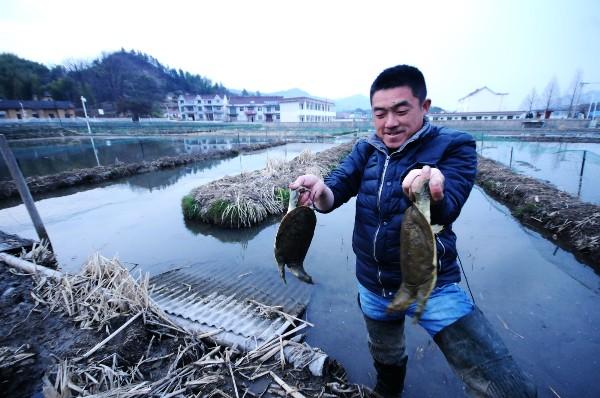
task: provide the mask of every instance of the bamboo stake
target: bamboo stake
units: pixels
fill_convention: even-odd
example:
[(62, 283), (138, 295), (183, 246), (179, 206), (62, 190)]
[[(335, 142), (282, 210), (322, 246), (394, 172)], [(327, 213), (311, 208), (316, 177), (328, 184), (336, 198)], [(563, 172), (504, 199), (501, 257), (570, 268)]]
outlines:
[(132, 317), (114, 332), (87, 352), (84, 354), (82, 358), (86, 358), (93, 354), (95, 352), (113, 338), (141, 315), (144, 312), (139, 312), (139, 313)]

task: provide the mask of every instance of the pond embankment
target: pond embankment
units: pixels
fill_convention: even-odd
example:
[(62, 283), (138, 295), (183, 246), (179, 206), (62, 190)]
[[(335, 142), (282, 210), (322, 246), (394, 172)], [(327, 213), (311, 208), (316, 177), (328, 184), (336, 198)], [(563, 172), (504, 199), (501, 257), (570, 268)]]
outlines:
[(348, 142), (315, 154), (304, 152), (289, 162), (276, 159), (270, 160), (264, 169), (235, 176), (229, 176), (194, 189), (182, 199), (182, 207), (185, 219), (196, 220), (206, 223), (232, 228), (250, 227), (259, 223), (271, 216), (284, 214), (289, 199), (288, 184), (301, 175), (310, 173), (323, 177), (336, 167), (339, 163), (352, 149), (353, 142)]
[[(72, 170), (45, 176), (28, 177), (26, 181), (31, 193), (35, 194), (44, 193), (64, 188), (87, 184), (96, 184), (111, 180), (164, 169), (171, 168), (206, 160), (231, 158), (237, 156), (241, 153), (246, 153), (286, 144), (282, 141), (276, 141), (271, 143), (242, 145), (238, 148), (225, 150), (220, 150), (203, 153), (194, 153), (177, 156), (165, 156), (152, 161), (146, 161), (131, 163), (125, 163), (81, 169)], [(0, 199), (7, 199), (18, 195), (16, 184), (12, 181), (0, 181)]]
[(558, 189), (548, 183), (530, 177), (515, 173), (509, 168), (495, 161), (479, 156), (477, 184), (483, 188), (487, 194), (507, 206), (519, 221), (537, 231), (572, 253), (581, 261), (593, 267), (596, 271), (600, 271), (600, 206), (594, 204), (583, 202), (576, 197)]

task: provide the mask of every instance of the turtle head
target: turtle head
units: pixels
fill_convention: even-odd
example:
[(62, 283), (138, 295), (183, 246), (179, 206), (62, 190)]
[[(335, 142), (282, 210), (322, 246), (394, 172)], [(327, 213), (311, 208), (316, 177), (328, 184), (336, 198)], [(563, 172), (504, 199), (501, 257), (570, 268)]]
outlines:
[(299, 198), (299, 190), (297, 189), (298, 190), (289, 189), (289, 196), (288, 213), (292, 210), (297, 207), (298, 202)]

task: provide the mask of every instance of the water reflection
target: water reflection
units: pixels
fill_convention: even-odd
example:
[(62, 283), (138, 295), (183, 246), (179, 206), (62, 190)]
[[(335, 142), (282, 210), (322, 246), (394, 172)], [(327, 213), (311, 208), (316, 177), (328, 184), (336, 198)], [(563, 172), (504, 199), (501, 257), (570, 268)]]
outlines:
[(483, 156), (496, 160), (510, 167), (515, 171), (541, 180), (549, 182), (559, 189), (579, 197), (584, 201), (600, 204), (600, 185), (595, 183), (595, 176), (600, 175), (600, 144), (578, 143), (531, 142), (515, 141), (501, 141), (485, 140), (478, 142), (478, 152)]
[[(151, 161), (164, 156), (176, 156), (186, 154), (205, 153), (216, 150), (226, 150), (236, 148), (242, 145), (267, 143), (281, 140), (284, 136), (274, 133), (262, 135), (220, 135), (179, 138), (175, 137), (143, 137), (129, 138), (125, 137), (107, 138), (98, 137), (64, 138), (21, 141), (11, 141), (10, 145), (25, 177), (47, 175), (69, 170), (94, 167), (98, 165), (112, 165), (118, 163), (131, 163), (145, 161)], [(0, 180), (10, 180), (10, 175), (5, 164), (0, 161)], [(312, 137), (302, 139), (310, 142), (326, 142), (325, 138)]]

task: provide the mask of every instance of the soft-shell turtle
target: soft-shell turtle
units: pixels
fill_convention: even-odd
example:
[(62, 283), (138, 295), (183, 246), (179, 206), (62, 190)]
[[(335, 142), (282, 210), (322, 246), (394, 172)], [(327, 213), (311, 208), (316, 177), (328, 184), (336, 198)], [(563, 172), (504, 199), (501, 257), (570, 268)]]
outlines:
[(429, 181), (426, 181), (420, 191), (415, 193), (415, 202), (405, 211), (400, 234), (400, 257), (402, 276), (402, 283), (392, 302), (388, 307), (388, 312), (405, 310), (417, 299), (417, 308), (415, 312), (415, 322), (420, 318), (428, 298), (436, 282), (437, 276), (437, 263), (435, 233), (441, 231), (442, 226), (431, 226)]
[(311, 276), (306, 273), (303, 267), (303, 263), (313, 237), (316, 224), (316, 215), (312, 208), (305, 206), (297, 206), (299, 195), (298, 190), (290, 190), (290, 196), (288, 210), (287, 214), (283, 218), (281, 222), (276, 236), (274, 254), (278, 265), (281, 278), (286, 282), (285, 275), (285, 267), (286, 265), (295, 276), (302, 281), (311, 284), (313, 283)]

